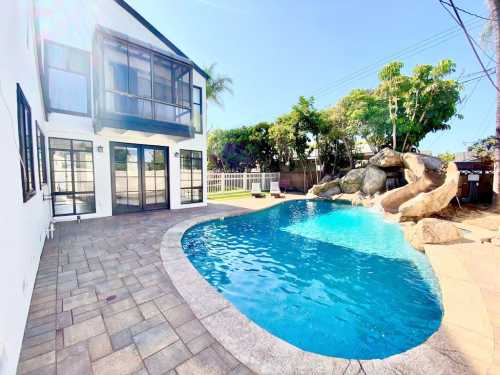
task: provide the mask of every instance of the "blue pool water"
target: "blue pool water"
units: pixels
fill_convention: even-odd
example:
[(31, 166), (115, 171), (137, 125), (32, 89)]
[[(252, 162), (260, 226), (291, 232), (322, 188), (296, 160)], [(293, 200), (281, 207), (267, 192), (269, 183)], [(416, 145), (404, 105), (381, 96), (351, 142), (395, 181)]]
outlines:
[(259, 212), (199, 224), (186, 232), (182, 240), (183, 249), (197, 270), (247, 317), (273, 334), (304, 350), (337, 357), (363, 359), (383, 358), (409, 349), (423, 342), (439, 327), (442, 317), (439, 289), (431, 267), (423, 254), (415, 250), (406, 242), (398, 225), (385, 222), (379, 214), (368, 209), (324, 201), (310, 201), (301, 200), (287, 202)]

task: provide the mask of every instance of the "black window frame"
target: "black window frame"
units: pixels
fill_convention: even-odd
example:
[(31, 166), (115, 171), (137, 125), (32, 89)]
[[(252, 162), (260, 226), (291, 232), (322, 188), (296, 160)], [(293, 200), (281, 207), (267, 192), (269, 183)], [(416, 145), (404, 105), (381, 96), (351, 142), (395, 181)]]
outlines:
[(20, 165), (22, 186), (23, 202), (26, 202), (36, 195), (36, 191), (34, 167), (34, 153), (31, 108), (19, 84), (17, 84), (17, 105), (18, 125), (19, 147)]
[[(204, 178), (203, 167), (203, 151), (195, 150), (191, 150), (181, 149), (179, 157), (180, 163), (180, 200), (181, 204), (188, 204), (199, 203), (203, 202), (204, 196), (204, 191), (203, 193), (204, 186), (203, 182)], [(190, 156), (189, 157), (191, 168), (190, 167), (191, 173), (190, 177), (191, 183), (189, 187), (182, 187), (182, 180), (183, 162), (182, 164), (183, 159), (187, 159), (183, 155), (184, 152), (189, 152)], [(193, 186), (193, 160), (200, 160), (201, 166), (201, 182), (200, 186)], [(187, 201), (183, 201), (182, 196), (182, 190), (191, 190), (191, 200)], [(200, 190), (200, 200), (193, 200), (193, 190)], [(193, 157), (193, 152), (200, 153), (200, 158)]]
[[(185, 126), (193, 129), (193, 113), (192, 109), (193, 105), (193, 65), (188, 61), (184, 61), (169, 55), (154, 48), (149, 45), (122, 36), (115, 32), (103, 29), (100, 29), (96, 32), (94, 54), (94, 66), (98, 69), (94, 75), (96, 80), (94, 94), (97, 109), (99, 118), (110, 119), (113, 121), (126, 120), (131, 123), (133, 118), (137, 121), (147, 121), (151, 124), (155, 123), (162, 124), (173, 124), (179, 126)], [(107, 88), (105, 84), (106, 77), (105, 76), (106, 72), (104, 52), (104, 44), (106, 39), (120, 43), (127, 46), (127, 64), (130, 70), (130, 60), (128, 50), (128, 46), (147, 52), (150, 56), (151, 97), (146, 97), (132, 94)], [(154, 89), (155, 83), (155, 60), (159, 58), (183, 66), (189, 69), (189, 106), (177, 104), (177, 93), (171, 102), (155, 98), (155, 93)], [(106, 97), (107, 93), (124, 96), (142, 101), (147, 101), (151, 103), (151, 117), (144, 117), (135, 114), (118, 112), (107, 108)], [(155, 104), (164, 105), (171, 107), (176, 111), (182, 111), (189, 112), (189, 124), (163, 119), (157, 119), (156, 114), (156, 108)], [(130, 87), (130, 81), (126, 85)]]
[(47, 183), (47, 171), (46, 148), (46, 137), (39, 125), (38, 121), (35, 121), (36, 126), (37, 144), (38, 168), (39, 179), (39, 183), (40, 191)]
[[(91, 67), (92, 61), (90, 52), (74, 47), (50, 40), (45, 39), (44, 42), (44, 88), (45, 96), (47, 99), (47, 111), (50, 112), (66, 114), (85, 117), (92, 117), (91, 73)], [(64, 70), (58, 67), (51, 67), (49, 61), (49, 55), (48, 50), (52, 44), (61, 48), (64, 48), (71, 52), (82, 55), (85, 55), (87, 62), (87, 68), (84, 75), (86, 79), (87, 112), (80, 112), (56, 108), (52, 106), (50, 99), (49, 85), (50, 77), (50, 68), (64, 71), (69, 73), (83, 75), (81, 71), (73, 71), (68, 68)]]
[[(195, 134), (203, 134), (203, 128), (204, 124), (203, 117), (203, 91), (202, 87), (194, 85), (193, 84), (192, 105), (192, 111), (193, 127)], [(194, 124), (194, 111), (193, 111), (195, 106), (199, 106), (200, 120), (200, 127), (199, 132), (196, 128)], [(194, 92), (199, 90), (199, 99), (200, 103), (196, 103), (194, 99), (195, 99), (195, 97)]]
[[(95, 163), (93, 143), (92, 140), (55, 137), (49, 137), (49, 152), (51, 180), (52, 208), (54, 218), (55, 217), (71, 216), (92, 214), (96, 213), (96, 203), (95, 180)], [(75, 148), (74, 147), (74, 142), (90, 142), (92, 151), (84, 151), (86, 152), (90, 152), (92, 156), (93, 191), (75, 191), (75, 180), (74, 157)], [(52, 150), (70, 151), (71, 155), (71, 177), (72, 191), (57, 192), (55, 188), (55, 181), (54, 174), (55, 170), (54, 165), (54, 161), (52, 155)], [(55, 209), (55, 195), (73, 195), (73, 209), (72, 213), (60, 214), (56, 214)], [(89, 194), (93, 192), (94, 199), (93, 210), (88, 212), (78, 213), (76, 211), (75, 195), (80, 194)], [(70, 141), (71, 146), (70, 149), (65, 148), (51, 147), (51, 139)], [(80, 150), (76, 150), (76, 152), (81, 152)]]

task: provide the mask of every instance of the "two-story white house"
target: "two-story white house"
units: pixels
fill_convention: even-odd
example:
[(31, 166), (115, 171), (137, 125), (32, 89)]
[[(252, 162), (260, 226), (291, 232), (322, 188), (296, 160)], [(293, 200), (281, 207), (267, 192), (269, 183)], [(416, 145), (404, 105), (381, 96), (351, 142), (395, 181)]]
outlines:
[(16, 366), (31, 294), (41, 251), (51, 221), (86, 219), (156, 209), (176, 209), (206, 205), (206, 73), (154, 27), (123, 0), (82, 0), (62, 1), (40, 0), (17, 0), (4, 3), (0, 15), (0, 44), (4, 52), (0, 60), (0, 114), (2, 182), (0, 189), (1, 211), (0, 308), (0, 373), (13, 373)]

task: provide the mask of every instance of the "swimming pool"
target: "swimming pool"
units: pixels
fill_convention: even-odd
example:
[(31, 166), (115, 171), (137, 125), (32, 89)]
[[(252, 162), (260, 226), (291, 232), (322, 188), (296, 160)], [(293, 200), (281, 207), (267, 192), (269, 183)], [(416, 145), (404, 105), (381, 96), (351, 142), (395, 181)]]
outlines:
[(299, 200), (286, 202), (262, 211), (199, 224), (186, 231), (182, 239), (182, 246), (189, 259), (201, 275), (250, 319), (273, 334), (304, 350), (320, 354), (351, 359), (365, 359), (382, 358), (410, 349), (425, 341), (440, 325), (442, 314), (438, 284), (426, 256), (415, 250), (406, 242), (399, 225), (385, 222), (380, 214), (365, 208), (318, 200)]

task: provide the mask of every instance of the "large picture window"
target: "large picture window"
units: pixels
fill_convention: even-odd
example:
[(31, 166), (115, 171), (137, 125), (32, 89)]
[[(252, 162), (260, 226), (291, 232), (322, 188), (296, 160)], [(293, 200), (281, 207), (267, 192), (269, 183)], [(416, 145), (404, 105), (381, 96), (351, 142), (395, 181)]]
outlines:
[(51, 167), (52, 197), (54, 216), (58, 216), (95, 213), (95, 196), (94, 177), (93, 154), (93, 145), (91, 141), (56, 138), (49, 138), (49, 151)]
[(45, 41), (45, 56), (46, 90), (49, 106), (49, 111), (88, 116), (90, 115), (90, 53), (82, 50), (49, 41)]
[(202, 151), (180, 150), (181, 174), (181, 203), (184, 204), (202, 202), (203, 200), (203, 189), (202, 166)]
[(24, 203), (37, 193), (35, 187), (34, 168), (33, 141), (32, 128), (31, 109), (18, 83), (17, 88), (18, 125), (19, 139), (19, 148), (21, 168), (21, 174), (23, 198)]
[(37, 140), (38, 160), (38, 168), (39, 176), (40, 190), (43, 185), (47, 183), (46, 154), (46, 146), (45, 135), (41, 130), (38, 123), (36, 123)]
[(203, 131), (203, 123), (202, 118), (203, 114), (202, 109), (202, 91), (201, 87), (193, 86), (193, 126), (196, 133), (202, 133)]
[(105, 107), (107, 112), (133, 116), (160, 121), (191, 125), (191, 107), (192, 67), (187, 64), (168, 58), (153, 51), (113, 37), (105, 36), (103, 42), (104, 86)]

